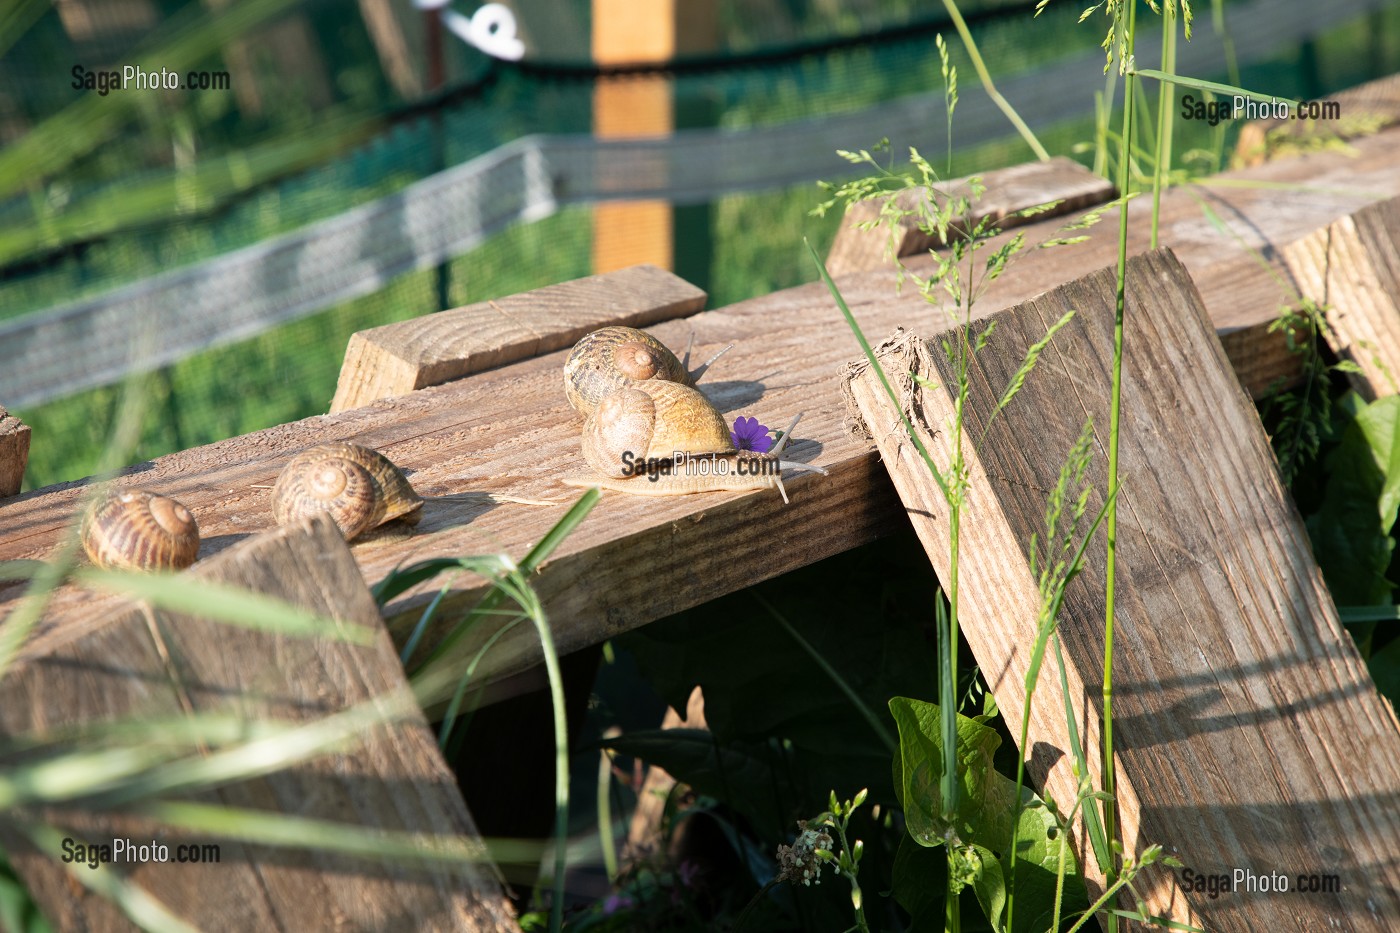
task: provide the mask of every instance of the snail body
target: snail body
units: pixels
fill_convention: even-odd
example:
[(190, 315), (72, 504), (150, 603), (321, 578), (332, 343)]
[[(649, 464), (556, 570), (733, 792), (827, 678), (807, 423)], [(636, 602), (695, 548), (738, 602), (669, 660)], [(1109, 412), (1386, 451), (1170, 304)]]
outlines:
[(644, 331), (624, 326), (608, 326), (587, 334), (576, 343), (564, 368), (565, 393), (572, 407), (587, 417), (605, 398), (622, 389), (643, 382), (669, 382), (693, 387), (707, 369), (728, 347), (694, 370), (689, 369), (689, 346), (683, 359), (678, 359), (663, 343)]
[(347, 541), (395, 519), (414, 525), (420, 519), (423, 501), (399, 469), (383, 455), (367, 447), (345, 442), (334, 442), (313, 447), (294, 456), (280, 472), (273, 489), (273, 515), (278, 524), (286, 524), (311, 515), (325, 513), (331, 517)]
[(135, 570), (178, 570), (190, 566), (197, 557), (200, 539), (196, 521), (187, 508), (175, 500), (140, 489), (113, 489), (96, 501), (84, 517), (80, 533), (83, 547), (91, 562), (100, 568)]
[(738, 451), (723, 417), (697, 390), (674, 382), (644, 381), (626, 387), (604, 398), (585, 421), (582, 440), (583, 456), (598, 478), (570, 477), (563, 481), (572, 486), (594, 486), (641, 495), (670, 496), (712, 491), (732, 491), (777, 488), (788, 502), (780, 471), (794, 468), (826, 473), (817, 466), (778, 459), (801, 414), (769, 455)]

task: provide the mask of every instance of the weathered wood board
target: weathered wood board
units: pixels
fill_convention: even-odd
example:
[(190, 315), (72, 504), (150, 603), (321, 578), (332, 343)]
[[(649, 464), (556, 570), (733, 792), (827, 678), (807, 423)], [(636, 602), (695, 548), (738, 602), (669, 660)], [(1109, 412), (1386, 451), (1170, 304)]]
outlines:
[(1369, 399), (1400, 392), (1400, 197), (1366, 207), (1286, 246), (1283, 252), (1289, 268), (1305, 292), (1325, 307), (1329, 341), (1339, 356), (1355, 363), (1361, 371), (1348, 375), (1356, 390)]
[(330, 412), (338, 412), (570, 346), (586, 333), (603, 326), (617, 324), (640, 327), (697, 312), (705, 307), (705, 292), (658, 267), (643, 265), (554, 285), (532, 291), (366, 330), (351, 336)]
[[(972, 201), (972, 212), (965, 225), (973, 228), (982, 218), (994, 219), (1003, 230), (1022, 225), (1029, 219), (1013, 216), (1019, 211), (1057, 200), (1061, 204), (1034, 219), (1063, 216), (1110, 200), (1117, 194), (1112, 184), (1064, 156), (1043, 162), (1034, 161), (988, 172), (981, 177), (986, 189), (981, 197)], [(924, 234), (910, 218), (902, 218), (894, 228), (860, 229), (859, 224), (879, 220), (880, 203), (871, 201), (858, 203), (847, 212), (826, 259), (827, 269), (833, 276), (881, 267), (888, 255), (907, 257), (943, 244), (936, 235)], [(938, 192), (939, 202), (958, 197), (973, 199), (969, 178), (952, 180)], [(895, 202), (902, 210), (914, 210), (916, 199), (929, 197), (922, 189), (903, 192)]]
[[(363, 579), (334, 526), (320, 517), (299, 527), (278, 529), (243, 542), (190, 570), (196, 577), (256, 590), (341, 622), (370, 627), (380, 634), (366, 647), (326, 638), (290, 638), (108, 600), (101, 615), (73, 626), (38, 652), (30, 645), (0, 685), (0, 740), (54, 737), (75, 726), (97, 730), (107, 721), (176, 718), (186, 711), (232, 715), (253, 723), (306, 723), (363, 702), (381, 703), (387, 718), (340, 752), (193, 796), (200, 802), (267, 811), (365, 828), (421, 833), (426, 843), (454, 836), (465, 844), (477, 839), (473, 822), (416, 704)], [(518, 930), (499, 882), (487, 866), (429, 861), (399, 865), (390, 857), (353, 858), (288, 848), (268, 848), (221, 839), (218, 863), (182, 864), (173, 857), (179, 843), (208, 841), (136, 816), (99, 816), (73, 808), (35, 815), (74, 838), (97, 844), (121, 837), (168, 845), (171, 862), (112, 866), (142, 886), (176, 915), (209, 930), (450, 929), (475, 931)], [(112, 904), (75, 883), (53, 852), (39, 852), (9, 820), (0, 822), (0, 836), (13, 863), (58, 930), (126, 930), (131, 925)]]
[(1295, 156), (1301, 152), (1316, 151), (1326, 148), (1343, 149), (1347, 141), (1400, 123), (1400, 73), (1377, 79), (1330, 96), (1340, 107), (1339, 119), (1272, 119), (1251, 121), (1242, 127), (1236, 143), (1233, 164), (1237, 167), (1254, 166), (1270, 160)]
[[(1274, 161), (1246, 170), (1226, 172), (1192, 184), (1169, 189), (1161, 201), (1160, 244), (1172, 248), (1191, 273), (1205, 301), (1206, 308), (1240, 381), (1257, 398), (1294, 381), (1300, 372), (1299, 358), (1288, 350), (1283, 336), (1268, 330), (1285, 304), (1296, 304), (1299, 289), (1282, 257), (1282, 247), (1366, 206), (1400, 195), (1400, 127), (1355, 140), (1344, 150), (1329, 150)], [(1117, 261), (1118, 217), (1117, 209), (1106, 211), (1102, 219), (1072, 251), (1054, 249), (1030, 253), (1013, 272), (992, 285), (983, 301), (983, 308), (1005, 308), (1048, 288)], [(1130, 204), (1129, 255), (1150, 248), (1151, 198), (1143, 195)], [(1059, 218), (1036, 222), (1001, 235), (994, 244), (1019, 235), (1034, 245), (1063, 234)]]
[(0, 498), (16, 495), (20, 491), (27, 463), (30, 446), (31, 428), (18, 418), (8, 414), (4, 408), (0, 406)]
[[(1214, 930), (1392, 930), (1400, 920), (1400, 728), (1342, 627), (1253, 407), (1228, 367), (1189, 275), (1169, 251), (1132, 259), (1126, 316), (1114, 673), (1114, 731), (1122, 837), (1129, 856), (1157, 843), (1199, 875), (1283, 872), (1296, 888), (1298, 874), (1336, 874), (1340, 893), (1208, 893), (1184, 890), (1181, 872), (1154, 868), (1139, 887), (1153, 913)], [(1027, 558), (1033, 534), (1045, 538), (1046, 497), (1087, 419), (1095, 426), (1086, 527), (1104, 502), (1115, 274), (1108, 267), (972, 326), (979, 335), (995, 320), (996, 331), (974, 362), (962, 441), (970, 472), (960, 543), (961, 627), (1013, 733), (1017, 735), (1040, 598)], [(848, 389), (940, 577), (948, 575), (948, 508), (871, 369), (853, 365)], [(1099, 715), (1102, 691), (1104, 535), (1088, 549), (1085, 570), (1067, 589), (1060, 619), (1070, 697), (1096, 781), (1101, 781)], [(954, 444), (949, 389), (922, 390), (911, 383), (910, 370), (945, 388), (956, 384), (956, 372), (941, 349), (905, 332), (878, 350), (884, 366), (936, 463), (947, 464)], [(1041, 671), (1029, 722), (1030, 774), (1065, 807), (1076, 797), (1064, 704), (1052, 652)], [(1031, 345), (1070, 308), (1078, 315), (1058, 333), (1010, 406), (992, 419), (997, 401)], [(1082, 838), (1076, 841), (1081, 864), (1098, 873)]]

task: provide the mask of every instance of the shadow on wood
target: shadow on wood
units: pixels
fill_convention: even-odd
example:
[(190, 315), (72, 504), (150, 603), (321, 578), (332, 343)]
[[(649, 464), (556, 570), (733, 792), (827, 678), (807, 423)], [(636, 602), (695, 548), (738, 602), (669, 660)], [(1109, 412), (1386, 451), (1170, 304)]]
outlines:
[[(1161, 250), (1130, 261), (1122, 417), (1117, 602), (1113, 680), (1118, 809), (1127, 856), (1158, 843), (1197, 874), (1270, 873), (1326, 872), (1340, 877), (1340, 893), (1233, 893), (1216, 898), (1184, 889), (1179, 875), (1159, 865), (1137, 884), (1151, 912), (1212, 930), (1391, 929), (1400, 913), (1400, 728), (1340, 623), (1253, 406), (1231, 372), (1190, 277), (1171, 253)], [(996, 323), (989, 344), (973, 359), (963, 435), (970, 487), (961, 521), (960, 586), (962, 628), (1013, 735), (1021, 730), (1024, 681), (1042, 599), (1027, 559), (1034, 534), (1044, 555), (1046, 501), (1068, 452), (1088, 420), (1095, 426), (1088, 506), (1081, 533), (1104, 502), (1115, 270), (1108, 267), (971, 326), (975, 337)], [(848, 389), (940, 577), (948, 578), (948, 507), (873, 372), (863, 362), (852, 366)], [(1101, 787), (1099, 713), (1102, 695), (1105, 548), (1101, 534), (1087, 550), (1085, 570), (1067, 588), (1060, 619), (1070, 695), (1096, 786)], [(941, 387), (957, 386), (956, 370), (938, 345), (902, 332), (878, 352), (935, 463), (951, 462), (953, 405), (947, 388), (919, 389), (907, 374), (912, 370)], [(1066, 809), (1076, 796), (1064, 702), (1053, 660), (1046, 660), (1030, 710), (1030, 775)], [(992, 411), (1033, 343), (1070, 308), (1078, 313), (1053, 339), (1013, 402), (993, 419)], [(1075, 847), (1091, 881), (1103, 878), (1081, 837)]]

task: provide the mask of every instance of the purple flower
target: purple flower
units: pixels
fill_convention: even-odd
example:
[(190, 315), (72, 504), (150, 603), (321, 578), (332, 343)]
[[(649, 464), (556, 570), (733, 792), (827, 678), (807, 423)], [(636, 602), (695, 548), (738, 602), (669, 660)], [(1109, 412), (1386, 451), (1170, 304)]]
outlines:
[(742, 417), (736, 419), (731, 435), (732, 441), (738, 450), (766, 453), (771, 449), (773, 442), (769, 435), (769, 429), (758, 422), (756, 418)]
[(604, 916), (610, 916), (621, 911), (628, 910), (635, 906), (634, 900), (630, 897), (621, 893), (612, 893), (603, 903), (602, 912)]

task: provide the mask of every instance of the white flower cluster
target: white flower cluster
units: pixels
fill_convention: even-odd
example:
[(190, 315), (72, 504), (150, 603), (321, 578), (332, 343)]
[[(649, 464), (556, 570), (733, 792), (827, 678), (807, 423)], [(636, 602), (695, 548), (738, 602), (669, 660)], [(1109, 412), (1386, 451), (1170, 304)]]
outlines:
[(777, 855), (780, 870), (778, 880), (794, 882), (809, 886), (814, 882), (820, 883), (820, 873), (823, 862), (817, 854), (818, 849), (830, 851), (833, 843), (830, 835), (823, 830), (806, 828), (806, 822), (799, 822), (800, 832), (792, 845), (779, 845)]

